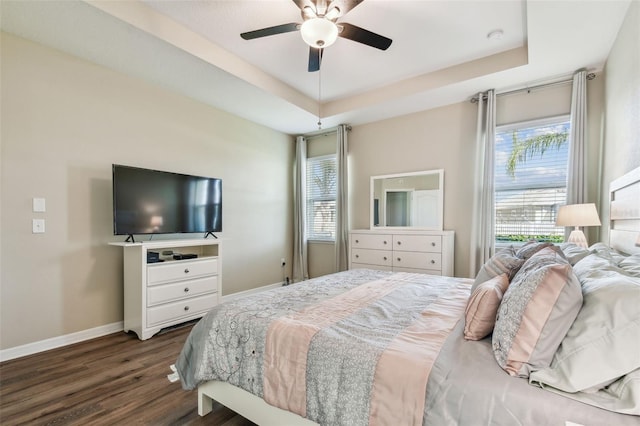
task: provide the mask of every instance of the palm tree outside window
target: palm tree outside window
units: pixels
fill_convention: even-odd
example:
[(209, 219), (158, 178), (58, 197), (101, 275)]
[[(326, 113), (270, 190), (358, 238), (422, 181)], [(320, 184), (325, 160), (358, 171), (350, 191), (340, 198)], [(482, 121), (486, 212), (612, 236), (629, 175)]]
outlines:
[(558, 207), (566, 203), (570, 124), (569, 115), (547, 119), (501, 126), (496, 128), (495, 163), (495, 235), (497, 244), (532, 240), (558, 242), (564, 241), (564, 227), (554, 226)]

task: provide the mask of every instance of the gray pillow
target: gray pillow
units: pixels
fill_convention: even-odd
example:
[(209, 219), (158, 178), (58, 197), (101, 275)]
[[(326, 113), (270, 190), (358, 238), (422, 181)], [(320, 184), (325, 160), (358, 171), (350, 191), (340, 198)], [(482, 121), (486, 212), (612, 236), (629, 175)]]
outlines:
[(560, 248), (571, 265), (573, 266), (579, 261), (590, 254), (592, 253), (589, 249), (581, 247), (573, 243), (563, 243), (559, 245)]
[(640, 254), (635, 254), (625, 258), (618, 263), (618, 267), (620, 267), (625, 273), (634, 277), (640, 278)]
[(593, 269), (581, 277), (584, 301), (583, 306), (556, 353), (550, 366), (532, 373), (530, 381), (537, 384), (549, 386), (567, 392), (592, 392), (602, 389), (620, 377), (640, 367), (640, 279), (628, 276), (615, 271)]
[(513, 245), (498, 252), (485, 263), (477, 275), (471, 289), (471, 295), (474, 291), (480, 284), (504, 273), (506, 273), (510, 281), (518, 271), (525, 261), (516, 255)]
[(499, 365), (512, 376), (529, 377), (531, 371), (549, 366), (553, 356), (577, 315), (582, 303), (582, 294), (580, 284), (567, 260), (550, 246), (540, 250), (529, 258), (514, 277), (502, 300), (498, 313), (492, 339), (493, 351)]
[(553, 244), (549, 242), (544, 242), (530, 241), (519, 247), (516, 252), (516, 256), (526, 260), (528, 259), (540, 250), (544, 249), (544, 248), (553, 246)]

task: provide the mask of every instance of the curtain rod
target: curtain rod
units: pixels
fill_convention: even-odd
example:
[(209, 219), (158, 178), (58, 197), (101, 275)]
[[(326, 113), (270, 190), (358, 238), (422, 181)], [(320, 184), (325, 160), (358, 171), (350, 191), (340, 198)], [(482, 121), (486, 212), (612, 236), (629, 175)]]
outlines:
[[(319, 130), (302, 135), (306, 138), (322, 136), (325, 136), (329, 134), (337, 132), (339, 126), (336, 126), (331, 128)], [(347, 131), (351, 131), (352, 129), (351, 125), (346, 125), (346, 129)]]
[[(508, 91), (497, 93), (496, 96), (500, 96), (513, 94), (525, 91), (529, 92), (532, 90), (536, 90), (549, 87), (571, 83), (573, 80), (573, 78), (569, 78), (558, 81), (542, 84), (534, 86), (525, 87)], [(592, 80), (596, 78), (596, 73), (589, 73), (586, 77), (587, 80)], [(478, 103), (478, 96), (476, 95), (470, 99), (470, 103)], [(486, 96), (483, 96), (483, 99), (486, 99)]]

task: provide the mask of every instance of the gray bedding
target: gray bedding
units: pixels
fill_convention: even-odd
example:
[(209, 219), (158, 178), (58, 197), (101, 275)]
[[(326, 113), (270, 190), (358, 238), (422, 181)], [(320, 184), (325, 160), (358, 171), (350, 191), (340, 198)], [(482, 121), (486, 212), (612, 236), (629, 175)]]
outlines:
[[(464, 321), (460, 321), (448, 337), (428, 378), (423, 425), (564, 425), (566, 420), (585, 425), (640, 425), (640, 418), (613, 413), (581, 403), (531, 385), (524, 379), (511, 377), (500, 368), (494, 359), (490, 338), (476, 342), (465, 341), (462, 336)], [(397, 332), (415, 319), (423, 307), (433, 301), (444, 288), (462, 280), (416, 274), (416, 283), (431, 284), (411, 286), (395, 291), (362, 312), (319, 333), (312, 339), (308, 365), (307, 417), (321, 424), (332, 425), (366, 425), (368, 421), (368, 396), (377, 357)], [(361, 284), (391, 276), (389, 272), (365, 270), (352, 270), (261, 293), (219, 305), (203, 318), (193, 329), (176, 364), (184, 389), (192, 389), (209, 380), (219, 380), (227, 382), (263, 398), (263, 357), (268, 326), (271, 321), (342, 293)], [(346, 346), (338, 344), (340, 339), (346, 339)]]
[(427, 390), (424, 425), (489, 425), (493, 426), (538, 425), (553, 425), (564, 426), (566, 421), (588, 426), (610, 426), (640, 425), (640, 417), (615, 413), (588, 405), (529, 384), (528, 379), (512, 377), (500, 368), (495, 360), (489, 337), (480, 341), (468, 341), (463, 338), (464, 325), (461, 321), (452, 332), (444, 346), (430, 375)]

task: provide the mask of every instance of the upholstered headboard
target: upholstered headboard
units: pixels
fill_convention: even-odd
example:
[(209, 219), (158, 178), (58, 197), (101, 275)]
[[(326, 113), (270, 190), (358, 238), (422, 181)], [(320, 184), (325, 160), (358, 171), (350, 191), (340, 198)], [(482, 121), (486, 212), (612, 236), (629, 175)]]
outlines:
[(629, 254), (640, 253), (640, 167), (639, 167), (611, 182), (610, 187), (610, 222), (609, 245), (615, 249)]

